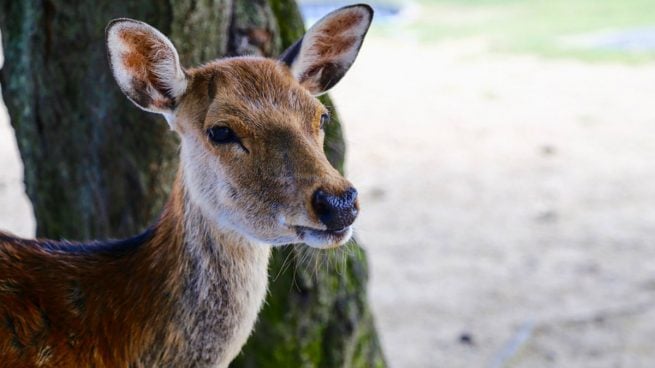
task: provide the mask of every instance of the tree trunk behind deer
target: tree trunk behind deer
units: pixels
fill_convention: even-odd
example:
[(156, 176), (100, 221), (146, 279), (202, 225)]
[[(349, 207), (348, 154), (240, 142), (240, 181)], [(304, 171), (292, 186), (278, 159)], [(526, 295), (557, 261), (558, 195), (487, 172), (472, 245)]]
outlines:
[[(274, 56), (303, 34), (304, 27), (294, 0), (153, 0), (146, 2), (122, 0), (0, 0), (0, 22), (6, 62), (0, 73), (0, 81), (25, 168), (25, 183), (36, 214), (38, 236), (82, 240), (126, 236), (138, 233), (155, 219), (168, 195), (177, 165), (177, 141), (161, 118), (139, 110), (126, 101), (110, 76), (103, 40), (105, 25), (113, 18), (128, 17), (146, 21), (172, 37), (184, 65), (191, 65), (220, 56), (251, 54)], [(364, 252), (355, 243), (345, 251), (329, 253), (298, 246), (275, 249), (270, 270), (270, 292), (254, 333), (233, 367), (381, 367), (385, 365), (366, 299), (367, 265)], [(326, 151), (335, 168), (343, 169), (344, 144), (339, 123), (335, 113), (327, 131)], [(333, 106), (327, 96), (323, 101), (328, 106)]]

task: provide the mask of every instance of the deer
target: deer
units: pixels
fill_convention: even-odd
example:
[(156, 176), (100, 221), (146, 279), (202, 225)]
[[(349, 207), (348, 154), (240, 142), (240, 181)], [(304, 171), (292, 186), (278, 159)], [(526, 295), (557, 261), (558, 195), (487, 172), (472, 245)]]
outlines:
[(360, 212), (357, 191), (328, 161), (323, 150), (324, 126), (330, 122), (327, 108), (316, 98), (334, 86), (347, 72), (355, 60), (372, 20), (373, 11), (368, 5), (360, 4), (340, 8), (323, 17), (277, 59), (250, 56), (216, 59), (196, 68), (182, 68), (175, 46), (164, 34), (146, 23), (130, 19), (115, 19), (108, 24), (105, 37), (110, 69), (121, 91), (139, 108), (162, 115), (180, 140), (180, 165), (167, 202), (155, 223), (141, 234), (127, 239), (86, 242), (20, 238), (0, 232), (0, 367), (226, 367), (237, 356), (250, 335), (267, 292), (270, 247), (300, 242), (319, 249), (338, 247), (351, 239), (353, 223)]

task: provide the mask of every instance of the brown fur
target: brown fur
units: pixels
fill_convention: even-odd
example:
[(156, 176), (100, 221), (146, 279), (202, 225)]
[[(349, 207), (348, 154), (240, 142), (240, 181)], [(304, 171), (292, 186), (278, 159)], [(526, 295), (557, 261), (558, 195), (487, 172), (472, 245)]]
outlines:
[[(57, 242), (19, 239), (5, 234), (0, 235), (0, 286), (0, 324), (0, 367), (121, 367), (135, 361), (150, 346), (165, 335), (161, 328), (171, 320), (173, 295), (180, 294), (180, 273), (184, 271), (180, 264), (183, 257), (181, 198), (180, 188), (178, 185), (151, 236), (138, 246), (122, 251), (101, 251), (101, 244), (80, 245)], [(85, 247), (84, 251), (52, 249), (57, 248)]]
[(172, 57), (167, 47), (161, 42), (147, 34), (147, 32), (130, 32), (123, 30), (120, 34), (121, 38), (131, 50), (123, 56), (123, 63), (127, 69), (129, 69), (135, 77), (141, 83), (149, 83), (164, 95), (168, 95), (168, 91), (162, 83), (160, 79), (154, 72), (154, 65), (164, 59)]
[(360, 39), (357, 35), (349, 34), (350, 28), (365, 21), (364, 14), (359, 11), (351, 11), (346, 13), (342, 16), (331, 19), (327, 19), (321, 26), (320, 31), (315, 37), (312, 49), (320, 58), (329, 58), (341, 55), (351, 49)]
[[(234, 357), (234, 352), (224, 350), (244, 317), (241, 311), (248, 309), (242, 303), (252, 303), (249, 298), (238, 297), (239, 292), (249, 292), (247, 277), (256, 277), (246, 265), (252, 263), (253, 256), (266, 259), (268, 250), (250, 248), (218, 233), (212, 236), (221, 240), (218, 244), (203, 242), (188, 244), (189, 234), (211, 232), (210, 226), (202, 221), (185, 194), (180, 174), (165, 210), (149, 236), (128, 247), (108, 249), (106, 243), (84, 244), (20, 239), (3, 233), (0, 239), (0, 356), (0, 367), (135, 367), (224, 366)], [(207, 275), (211, 277), (205, 283), (197, 282)]]
[(321, 24), (321, 28), (325, 30), (327, 34), (331, 35), (336, 34), (340, 34), (356, 25), (364, 20), (364, 17), (362, 13), (358, 11), (345, 11), (342, 16), (327, 19)]

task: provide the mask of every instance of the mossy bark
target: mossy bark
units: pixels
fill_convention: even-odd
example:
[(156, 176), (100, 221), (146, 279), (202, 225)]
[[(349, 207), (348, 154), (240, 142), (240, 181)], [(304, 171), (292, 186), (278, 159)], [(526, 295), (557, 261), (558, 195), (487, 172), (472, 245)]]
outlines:
[[(177, 165), (177, 141), (161, 118), (141, 111), (130, 104), (120, 92), (110, 74), (105, 55), (104, 28), (111, 18), (128, 17), (146, 21), (170, 36), (177, 47), (184, 65), (196, 65), (220, 56), (250, 54), (274, 56), (303, 34), (303, 23), (294, 0), (153, 0), (146, 2), (123, 0), (0, 0), (0, 23), (5, 51), (5, 64), (0, 73), (0, 81), (25, 168), (26, 189), (35, 209), (38, 235), (52, 238), (85, 239), (128, 236), (142, 230), (156, 217), (167, 197)], [(381, 367), (385, 365), (366, 299), (367, 268), (364, 252), (354, 243), (337, 251), (319, 252), (300, 245), (275, 249), (271, 263), (271, 291), (254, 333), (233, 367)], [(327, 132), (326, 151), (334, 166), (343, 170), (344, 146), (339, 119), (335, 117)], [(328, 96), (322, 102), (333, 108)]]

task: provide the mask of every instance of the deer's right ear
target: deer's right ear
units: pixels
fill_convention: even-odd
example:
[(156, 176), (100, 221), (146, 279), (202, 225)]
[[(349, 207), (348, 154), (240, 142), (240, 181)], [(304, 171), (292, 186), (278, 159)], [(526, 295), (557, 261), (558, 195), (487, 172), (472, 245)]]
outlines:
[(180, 64), (178, 53), (169, 39), (156, 29), (142, 22), (129, 19), (116, 19), (109, 23), (106, 29), (106, 42), (110, 65), (113, 75), (124, 94), (139, 107), (145, 110), (163, 114), (172, 126), (173, 112), (180, 96), (187, 90), (187, 77)]

